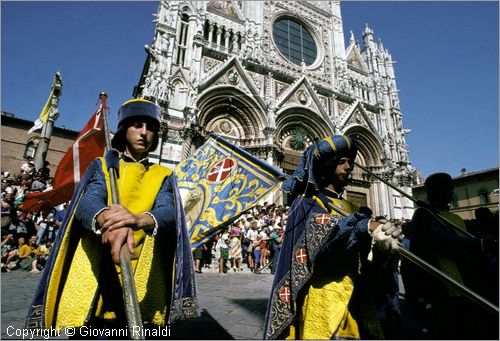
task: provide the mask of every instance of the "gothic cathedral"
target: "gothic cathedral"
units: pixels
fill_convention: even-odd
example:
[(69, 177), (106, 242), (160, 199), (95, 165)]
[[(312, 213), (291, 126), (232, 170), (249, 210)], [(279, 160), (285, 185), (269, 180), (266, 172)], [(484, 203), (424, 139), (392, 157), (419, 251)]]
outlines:
[[(204, 143), (210, 130), (289, 174), (293, 172), (304, 150), (316, 140), (332, 134), (345, 134), (355, 138), (359, 147), (357, 162), (410, 194), (415, 180), (415, 170), (410, 163), (404, 135), (410, 132), (403, 127), (392, 57), (380, 42), (375, 42), (374, 33), (367, 25), (363, 32), (363, 47), (358, 43), (351, 31), (348, 47), (345, 43), (339, 0), (329, 1), (160, 1), (156, 17), (156, 30), (151, 46), (145, 45), (147, 56), (139, 83), (134, 90), (134, 96), (152, 100), (162, 107), (162, 129), (161, 142), (150, 158), (171, 168)], [(355, 167), (352, 180), (347, 188), (346, 197), (359, 206), (369, 206), (377, 216), (383, 212), (389, 218), (412, 218), (413, 203), (371, 175)], [(280, 203), (289, 204), (280, 192), (275, 199)]]

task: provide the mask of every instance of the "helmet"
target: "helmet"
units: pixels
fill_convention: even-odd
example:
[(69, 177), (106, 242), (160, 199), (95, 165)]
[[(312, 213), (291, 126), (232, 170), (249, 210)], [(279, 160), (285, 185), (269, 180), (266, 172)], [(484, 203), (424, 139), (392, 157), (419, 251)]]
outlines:
[(155, 150), (158, 144), (159, 140), (158, 132), (160, 127), (160, 107), (153, 102), (143, 99), (138, 98), (136, 99), (132, 99), (124, 102), (118, 111), (117, 115), (118, 125), (118, 129), (112, 140), (112, 147), (120, 151), (124, 151), (126, 144), (126, 130), (134, 121), (138, 117), (148, 118), (148, 120), (154, 123), (155, 136), (150, 150)]

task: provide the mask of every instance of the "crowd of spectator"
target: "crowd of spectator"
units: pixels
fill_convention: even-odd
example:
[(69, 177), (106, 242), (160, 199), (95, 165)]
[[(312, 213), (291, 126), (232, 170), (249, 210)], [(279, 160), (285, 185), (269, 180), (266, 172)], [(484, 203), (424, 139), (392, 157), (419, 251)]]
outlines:
[(289, 207), (265, 202), (256, 206), (247, 211), (218, 233), (209, 241), (198, 248), (194, 251), (195, 265), (195, 271), (201, 273), (203, 268), (217, 267), (219, 275), (224, 275), (229, 271), (236, 272), (249, 271), (258, 273), (268, 268), (274, 274), (275, 267), (281, 247), (282, 239), (289, 211)]
[[(67, 203), (54, 207), (48, 212), (35, 212), (25, 213), (22, 209), (24, 199), (28, 193), (46, 191), (52, 188), (53, 179), (50, 175), (49, 163), (45, 162), (45, 166), (37, 171), (33, 159), (29, 158), (21, 166), (18, 173), (11, 176), (8, 172), (2, 172), (1, 189), (1, 271), (6, 272), (19, 269), (38, 272), (42, 270), (65, 214)], [(193, 252), (196, 272), (201, 273), (203, 269), (212, 268), (221, 275), (231, 272), (249, 271), (257, 273), (267, 269), (273, 274), (278, 258), (289, 212), (289, 207), (265, 202), (248, 210), (229, 225), (220, 230), (214, 237)], [(475, 219), (466, 220), (467, 230), (476, 236), (489, 238), (498, 243), (498, 210), (494, 214), (488, 208), (482, 207), (475, 210)], [(487, 255), (492, 269), (498, 266), (498, 254)], [(392, 219), (393, 223), (406, 227), (408, 220)], [(361, 207), (360, 211), (372, 217), (372, 211), (367, 207)]]
[(50, 175), (49, 163), (45, 162), (44, 167), (36, 171), (35, 163), (31, 157), (20, 166), (19, 173), (12, 175), (8, 172), (2, 172), (1, 191), (1, 272), (8, 272), (19, 269), (30, 271), (36, 273), (42, 271), (58, 230), (62, 222), (67, 204), (60, 205), (51, 209), (47, 212), (23, 212), (23, 203), (28, 193), (46, 191), (52, 188), (53, 179)]

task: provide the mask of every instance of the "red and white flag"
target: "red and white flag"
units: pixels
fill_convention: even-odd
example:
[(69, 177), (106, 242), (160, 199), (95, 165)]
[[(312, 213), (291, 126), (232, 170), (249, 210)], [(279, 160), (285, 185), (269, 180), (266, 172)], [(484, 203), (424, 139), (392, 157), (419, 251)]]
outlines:
[(33, 211), (46, 210), (70, 200), (73, 194), (88, 166), (94, 159), (103, 155), (105, 148), (105, 138), (103, 124), (102, 104), (94, 114), (80, 133), (72, 146), (68, 150), (64, 156), (60, 161), (54, 176), (53, 189), (45, 192), (29, 193), (23, 203), (23, 211), (28, 212)]

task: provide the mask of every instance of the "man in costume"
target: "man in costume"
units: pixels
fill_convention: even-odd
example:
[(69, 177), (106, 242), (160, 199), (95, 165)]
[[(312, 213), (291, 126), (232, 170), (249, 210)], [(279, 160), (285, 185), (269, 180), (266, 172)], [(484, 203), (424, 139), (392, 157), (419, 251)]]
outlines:
[[(128, 245), (142, 319), (145, 324), (162, 325), (198, 315), (198, 309), (191, 251), (183, 210), (175, 176), (170, 169), (148, 161), (148, 152), (156, 148), (159, 140), (160, 108), (152, 102), (141, 99), (133, 99), (124, 103), (118, 111), (118, 129), (112, 140), (112, 145), (119, 153), (108, 152), (105, 158), (99, 158), (91, 163), (73, 196), (28, 314), (26, 327), (42, 328), (91, 325), (95, 327), (124, 328), (126, 321), (121, 287), (120, 252), (122, 245)], [(117, 170), (117, 182), (120, 204), (111, 205), (110, 183), (108, 170), (111, 166)]]
[(362, 271), (367, 258), (375, 260), (382, 255), (381, 250), (397, 253), (399, 230), (390, 223), (377, 222), (360, 213), (350, 213), (358, 211), (357, 207), (342, 198), (342, 193), (349, 177), (357, 151), (354, 141), (347, 136), (336, 135), (325, 138), (309, 147), (292, 177), (283, 182), (282, 190), (299, 196), (292, 203), (284, 235), (265, 322), (265, 339), (284, 339), (383, 338), (383, 333), (377, 318), (374, 300), (368, 293), (370, 288), (363, 282)]
[[(449, 207), (452, 200), (454, 187), (452, 177), (446, 173), (434, 173), (427, 177), (424, 183), (424, 188), (427, 195), (427, 205), (416, 209), (409, 225), (405, 232), (409, 240), (409, 250), (452, 278), (459, 283), (477, 291), (477, 283), (481, 278), (479, 272), (484, 266), (484, 261), (481, 257), (483, 247), (488, 245), (487, 241), (465, 235), (466, 227), (464, 220), (456, 214), (449, 212)], [(457, 289), (441, 282), (431, 275), (407, 261), (403, 259), (401, 269), (407, 300), (421, 320), (422, 325), (427, 331), (420, 337), (432, 339), (498, 339), (498, 314), (491, 314), (479, 309)], [(453, 223), (456, 227), (451, 226), (449, 222)]]

